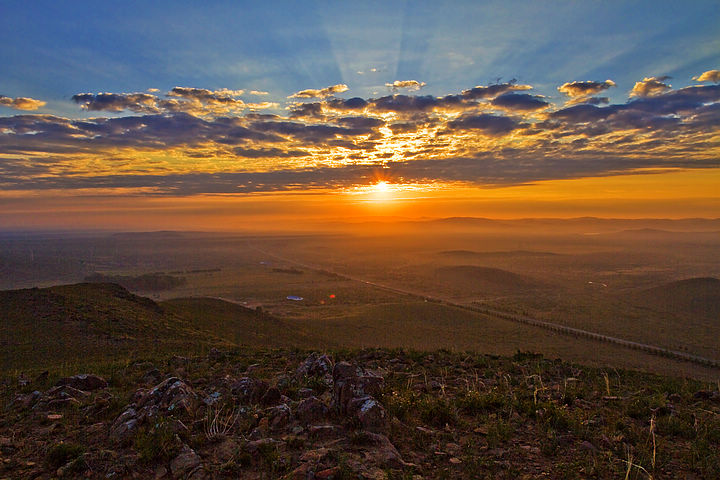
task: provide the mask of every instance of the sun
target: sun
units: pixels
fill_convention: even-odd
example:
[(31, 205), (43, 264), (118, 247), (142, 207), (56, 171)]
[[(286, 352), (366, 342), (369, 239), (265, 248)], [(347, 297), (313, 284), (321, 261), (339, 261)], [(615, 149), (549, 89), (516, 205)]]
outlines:
[(387, 181), (379, 181), (373, 186), (373, 190), (377, 193), (385, 193), (389, 192), (391, 188)]

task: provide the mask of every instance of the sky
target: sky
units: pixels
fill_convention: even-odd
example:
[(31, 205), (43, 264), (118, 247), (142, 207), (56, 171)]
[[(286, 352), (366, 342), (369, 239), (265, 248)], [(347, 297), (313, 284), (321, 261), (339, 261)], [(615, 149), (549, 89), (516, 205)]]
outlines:
[(0, 2), (0, 228), (172, 228), (233, 229), (256, 225), (348, 220), (469, 216), (496, 218), (593, 216), (627, 218), (720, 217), (720, 3), (716, 1), (506, 1), (321, 2), (103, 2)]

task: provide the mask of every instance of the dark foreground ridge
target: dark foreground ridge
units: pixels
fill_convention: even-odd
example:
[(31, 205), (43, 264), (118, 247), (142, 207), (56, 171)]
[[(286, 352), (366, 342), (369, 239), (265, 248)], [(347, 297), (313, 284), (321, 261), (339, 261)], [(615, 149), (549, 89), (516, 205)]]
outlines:
[(176, 356), (164, 361), (108, 365), (100, 372), (55, 378), (45, 373), (33, 380), (22, 376), (5, 385), (0, 421), (0, 478), (19, 478), (308, 479), (592, 478), (715, 479), (720, 475), (720, 393), (717, 385), (640, 373), (588, 368), (520, 352), (511, 358), (442, 351), (424, 353), (395, 350), (371, 350), (320, 352), (240, 350), (223, 351), (212, 349), (208, 355), (192, 358)]

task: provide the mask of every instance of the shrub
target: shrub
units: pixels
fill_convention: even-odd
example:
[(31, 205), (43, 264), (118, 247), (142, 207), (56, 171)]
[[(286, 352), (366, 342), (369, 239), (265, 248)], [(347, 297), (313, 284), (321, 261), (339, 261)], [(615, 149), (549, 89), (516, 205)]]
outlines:
[(59, 468), (75, 460), (80, 460), (85, 450), (83, 446), (70, 443), (62, 443), (62, 442), (51, 447), (47, 454), (46, 460), (47, 466), (54, 470)]

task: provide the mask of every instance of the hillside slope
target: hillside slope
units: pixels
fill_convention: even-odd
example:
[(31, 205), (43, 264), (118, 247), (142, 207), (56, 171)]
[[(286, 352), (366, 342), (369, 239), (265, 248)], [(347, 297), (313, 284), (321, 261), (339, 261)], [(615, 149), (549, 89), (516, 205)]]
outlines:
[(697, 315), (713, 319), (720, 319), (720, 279), (709, 277), (700, 277), (671, 282), (644, 290), (633, 296), (634, 302), (655, 309), (662, 309), (670, 312)]
[(208, 343), (215, 345), (229, 343), (207, 331), (197, 327), (181, 316), (166, 312), (161, 306), (149, 299), (132, 294), (119, 285), (82, 283), (39, 289), (35, 288), (0, 292), (0, 337), (3, 350), (1, 370), (19, 368), (28, 369), (40, 364), (45, 365), (81, 359), (85, 361), (186, 350)]

